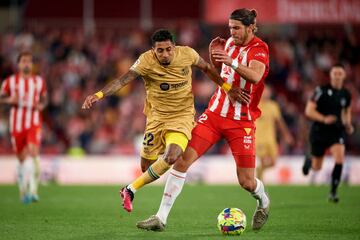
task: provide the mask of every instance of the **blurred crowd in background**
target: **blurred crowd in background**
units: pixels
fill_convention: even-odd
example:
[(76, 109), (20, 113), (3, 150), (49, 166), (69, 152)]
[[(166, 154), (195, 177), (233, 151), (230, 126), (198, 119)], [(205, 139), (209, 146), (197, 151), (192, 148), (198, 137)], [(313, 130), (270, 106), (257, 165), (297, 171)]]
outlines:
[[(34, 55), (35, 62), (34, 71), (46, 79), (50, 102), (43, 114), (42, 153), (47, 154), (137, 154), (142, 143), (142, 136), (145, 125), (145, 117), (142, 112), (145, 93), (142, 80), (138, 79), (114, 95), (98, 103), (90, 110), (84, 111), (81, 106), (86, 96), (97, 91), (114, 78), (125, 73), (141, 53), (151, 48), (150, 39), (152, 31), (144, 31), (137, 29), (127, 32), (104, 29), (87, 36), (78, 28), (49, 29), (41, 27), (33, 27), (19, 32), (7, 31), (0, 36), (0, 65), (1, 81), (16, 71), (16, 57), (21, 50), (30, 49)], [(348, 148), (351, 154), (360, 154), (360, 99), (359, 95), (360, 85), (360, 40), (351, 29), (339, 27), (327, 27), (314, 29), (310, 26), (286, 30), (268, 26), (260, 26), (259, 36), (268, 43), (270, 51), (270, 73), (265, 82), (273, 89), (273, 99), (280, 104), (283, 116), (295, 140), (295, 145), (289, 146), (280, 138), (280, 153), (284, 155), (293, 154), (302, 154), (308, 150), (307, 144), (308, 130), (310, 122), (305, 118), (303, 113), (306, 102), (317, 85), (328, 82), (328, 69), (335, 63), (340, 62), (345, 65), (348, 76), (345, 84), (352, 94), (353, 122), (357, 131), (348, 140)], [(190, 46), (197, 50), (204, 59), (208, 59), (208, 45), (213, 38), (219, 35), (225, 38), (229, 36), (226, 26), (214, 26), (191, 22), (183, 22), (171, 28), (175, 35), (177, 44)], [(198, 115), (202, 113), (215, 89), (215, 85), (200, 72), (193, 70), (193, 89), (195, 96), (195, 105)], [(11, 154), (12, 150), (8, 131), (8, 109), (2, 105), (0, 109), (0, 154)], [(227, 142), (220, 142), (208, 152), (219, 154), (228, 152)]]

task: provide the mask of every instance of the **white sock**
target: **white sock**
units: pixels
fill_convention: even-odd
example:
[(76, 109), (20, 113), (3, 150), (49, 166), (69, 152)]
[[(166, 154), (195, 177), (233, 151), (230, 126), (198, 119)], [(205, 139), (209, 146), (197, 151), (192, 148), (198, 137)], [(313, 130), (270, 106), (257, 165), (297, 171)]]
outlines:
[(38, 188), (40, 173), (40, 162), (38, 157), (34, 157), (33, 160), (31, 169), (30, 173), (29, 186), (30, 193), (37, 196), (38, 194)]
[(254, 192), (251, 193), (254, 198), (257, 199), (258, 205), (259, 207), (264, 208), (268, 207), (270, 201), (269, 200), (269, 199), (265, 193), (264, 186), (261, 180), (255, 178), (256, 182), (256, 187), (254, 191)]
[(20, 193), (20, 197), (22, 198), (26, 193), (26, 184), (25, 167), (25, 161), (21, 163), (19, 162), (18, 161), (17, 172), (17, 181)]
[(130, 190), (134, 193), (136, 193), (137, 190), (134, 188), (132, 184), (130, 184), (127, 186), (125, 187)]
[(184, 184), (186, 176), (186, 172), (184, 173), (171, 169), (170, 173), (167, 180), (164, 191), (164, 194), (158, 211), (156, 215), (157, 216), (159, 217), (163, 224), (166, 224), (168, 216), (175, 201), (177, 197), (180, 193)]

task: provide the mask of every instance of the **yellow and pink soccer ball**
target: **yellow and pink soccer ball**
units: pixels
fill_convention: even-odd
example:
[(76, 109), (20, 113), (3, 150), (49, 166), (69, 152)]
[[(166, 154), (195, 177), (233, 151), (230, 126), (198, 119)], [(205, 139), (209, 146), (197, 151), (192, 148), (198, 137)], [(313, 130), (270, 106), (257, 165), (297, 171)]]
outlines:
[(217, 220), (217, 226), (221, 233), (225, 235), (242, 235), (246, 228), (246, 216), (240, 209), (236, 208), (226, 208), (218, 215)]

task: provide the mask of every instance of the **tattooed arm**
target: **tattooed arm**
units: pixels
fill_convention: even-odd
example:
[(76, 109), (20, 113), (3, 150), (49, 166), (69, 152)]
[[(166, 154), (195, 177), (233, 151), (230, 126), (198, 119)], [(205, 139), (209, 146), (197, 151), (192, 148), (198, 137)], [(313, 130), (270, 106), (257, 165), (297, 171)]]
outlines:
[(94, 103), (98, 101), (102, 98), (113, 94), (119, 90), (130, 82), (137, 78), (140, 75), (134, 71), (130, 70), (128, 72), (120, 77), (115, 79), (106, 85), (103, 89), (96, 93), (91, 95), (87, 96), (82, 106), (82, 109), (90, 109)]

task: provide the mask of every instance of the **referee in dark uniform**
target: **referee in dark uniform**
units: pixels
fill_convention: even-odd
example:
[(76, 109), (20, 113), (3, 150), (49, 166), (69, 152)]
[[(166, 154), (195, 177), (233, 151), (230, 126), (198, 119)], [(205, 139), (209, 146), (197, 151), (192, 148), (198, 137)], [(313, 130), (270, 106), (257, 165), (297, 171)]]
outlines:
[(335, 161), (335, 163), (331, 178), (331, 189), (329, 197), (329, 201), (338, 203), (337, 188), (340, 182), (343, 164), (345, 156), (345, 135), (353, 133), (354, 129), (351, 122), (351, 96), (348, 90), (343, 87), (343, 83), (346, 77), (346, 73), (343, 65), (337, 64), (330, 69), (330, 84), (316, 88), (312, 97), (307, 103), (305, 111), (305, 115), (314, 122), (311, 127), (309, 139), (311, 147), (311, 158), (307, 157), (305, 160), (303, 167), (303, 172), (306, 176), (311, 168), (315, 171), (319, 171), (321, 168), (326, 150), (329, 149), (330, 152)]

